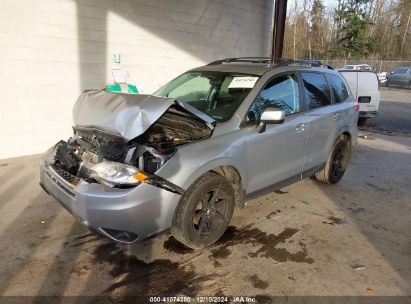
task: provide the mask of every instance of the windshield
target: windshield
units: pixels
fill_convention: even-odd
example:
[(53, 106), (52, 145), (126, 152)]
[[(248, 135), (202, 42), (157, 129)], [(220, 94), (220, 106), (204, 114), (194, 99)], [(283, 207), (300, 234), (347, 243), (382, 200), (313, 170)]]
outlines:
[(218, 122), (223, 122), (227, 121), (231, 118), (238, 107), (259, 78), (256, 76), (231, 73), (211, 72), (190, 72), (182, 75), (173, 80), (157, 91), (154, 95), (176, 99), (185, 102), (206, 114), (214, 119)]

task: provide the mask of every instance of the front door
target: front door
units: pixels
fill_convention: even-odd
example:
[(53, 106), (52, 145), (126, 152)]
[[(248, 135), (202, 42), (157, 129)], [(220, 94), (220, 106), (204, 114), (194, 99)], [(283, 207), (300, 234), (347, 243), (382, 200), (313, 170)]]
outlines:
[[(257, 96), (250, 109), (248, 114), (249, 124), (244, 131), (246, 140), (247, 158), (247, 192), (250, 193), (293, 177), (300, 175), (304, 164), (304, 153), (307, 137), (307, 120), (305, 115), (300, 112), (301, 106), (300, 91), (297, 73), (285, 73), (271, 78)], [(281, 124), (268, 124), (264, 133), (257, 133), (256, 126), (263, 111), (268, 107), (275, 107), (283, 109), (286, 114), (285, 121)]]

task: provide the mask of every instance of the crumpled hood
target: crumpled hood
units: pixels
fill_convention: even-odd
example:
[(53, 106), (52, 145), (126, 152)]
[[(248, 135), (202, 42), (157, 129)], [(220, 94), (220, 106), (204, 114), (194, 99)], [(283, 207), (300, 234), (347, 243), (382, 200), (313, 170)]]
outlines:
[(81, 94), (74, 106), (73, 111), (73, 122), (76, 127), (96, 128), (113, 134), (121, 136), (128, 141), (142, 134), (164, 114), (174, 103), (205, 123), (205, 127), (209, 127), (212, 131), (216, 123), (213, 119), (200, 111), (189, 105), (171, 98), (156, 97), (152, 95), (113, 93), (102, 90), (100, 91), (86, 91)]

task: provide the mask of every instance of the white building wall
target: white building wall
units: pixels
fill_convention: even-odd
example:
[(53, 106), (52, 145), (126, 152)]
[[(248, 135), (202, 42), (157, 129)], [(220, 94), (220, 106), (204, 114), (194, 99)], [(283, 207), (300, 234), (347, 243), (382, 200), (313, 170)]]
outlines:
[[(60, 139), (66, 139), (71, 135), (72, 115), (72, 106), (82, 89), (102, 88), (111, 81), (111, 68), (122, 68), (130, 74), (130, 82), (136, 84), (141, 91), (149, 93), (186, 70), (219, 58), (241, 56), (264, 56), (268, 55), (273, 0), (57, 0), (0, 0), (0, 159), (31, 154), (41, 153)], [(120, 54), (120, 65), (112, 61), (113, 53)]]

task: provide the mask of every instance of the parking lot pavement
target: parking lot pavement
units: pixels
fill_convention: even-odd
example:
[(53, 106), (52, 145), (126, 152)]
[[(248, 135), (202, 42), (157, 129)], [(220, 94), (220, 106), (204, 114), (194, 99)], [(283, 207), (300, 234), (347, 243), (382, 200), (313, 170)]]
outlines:
[(379, 110), (377, 117), (369, 119), (361, 129), (377, 132), (382, 132), (388, 134), (398, 134), (411, 137), (411, 89), (391, 88), (381, 87), (381, 100)]
[(77, 223), (72, 217), (38, 186), (39, 155), (0, 161), (0, 295), (109, 295), (115, 300), (125, 296), (142, 295), (249, 295), (261, 300), (274, 295), (411, 295), (411, 161), (411, 137), (378, 133), (362, 132), (360, 137), (351, 163), (342, 181), (335, 186), (321, 185), (309, 178), (279, 191), (247, 202), (246, 208), (236, 211), (230, 227), (220, 242), (208, 248), (194, 251), (179, 244), (167, 232), (141, 243), (127, 246), (118, 244), (94, 235)]

